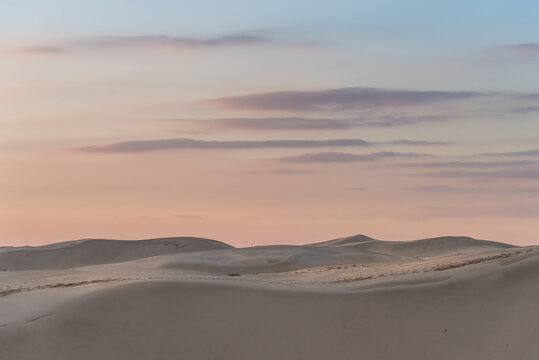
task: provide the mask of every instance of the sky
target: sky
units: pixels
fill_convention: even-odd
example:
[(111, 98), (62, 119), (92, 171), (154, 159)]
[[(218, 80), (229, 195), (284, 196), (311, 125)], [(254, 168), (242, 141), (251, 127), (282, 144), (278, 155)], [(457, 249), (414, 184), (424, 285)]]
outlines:
[(171, 236), (196, 236), (218, 239), (236, 246), (307, 243), (361, 233), (380, 239), (406, 240), (446, 235), (461, 235), (525, 245), (539, 242), (539, 1), (398, 1), (244, 0), (154, 1), (132, 0), (0, 0), (0, 245), (34, 245), (84, 238), (136, 239)]

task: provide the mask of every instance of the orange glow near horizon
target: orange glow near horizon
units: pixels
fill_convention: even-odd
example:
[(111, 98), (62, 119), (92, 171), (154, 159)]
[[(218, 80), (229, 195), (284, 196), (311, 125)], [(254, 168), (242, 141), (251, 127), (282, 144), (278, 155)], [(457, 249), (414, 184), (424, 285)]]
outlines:
[[(313, 13), (294, 12), (291, 4), (271, 5), (283, 11), (269, 12), (265, 18), (254, 19), (252, 13), (229, 13), (226, 19), (191, 5), (207, 22), (196, 22), (173, 4), (167, 13), (156, 7), (125, 9), (127, 21), (104, 24), (98, 29), (92, 12), (76, 27), (73, 16), (88, 5), (68, 6), (52, 14), (47, 6), (36, 4), (35, 12), (43, 15), (30, 24), (32, 10), (20, 4), (0, 5), (0, 12), (14, 15), (0, 38), (0, 227), (0, 246), (34, 245), (83, 238), (135, 239), (171, 236), (211, 237), (238, 246), (309, 243), (360, 233), (380, 239), (405, 240), (448, 235), (462, 235), (523, 245), (539, 244), (539, 121), (538, 65), (535, 47), (516, 44), (492, 44), (491, 35), (467, 23), (466, 35), (430, 24), (433, 34), (417, 33), (407, 24), (387, 23), (388, 19), (356, 9), (358, 19), (349, 20), (351, 12), (309, 4)], [(323, 19), (331, 9), (341, 25)], [(296, 21), (309, 29), (292, 29)], [(454, 35), (442, 45), (438, 41)], [(146, 10), (156, 16), (149, 20)]]

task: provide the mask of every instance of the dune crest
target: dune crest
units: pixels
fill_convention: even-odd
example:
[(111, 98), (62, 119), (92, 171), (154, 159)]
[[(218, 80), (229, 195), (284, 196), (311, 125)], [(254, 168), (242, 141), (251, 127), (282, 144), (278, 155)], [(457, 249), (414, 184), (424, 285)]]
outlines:
[(113, 359), (117, 360), (170, 359), (272, 359), (347, 360), (351, 359), (448, 360), (536, 360), (539, 353), (539, 326), (537, 274), (539, 270), (539, 247), (524, 247), (463, 237), (442, 237), (408, 241), (377, 240), (364, 235), (355, 235), (307, 245), (279, 245), (238, 248), (210, 239), (180, 237), (131, 241), (87, 239), (35, 247), (7, 248), (0, 255), (0, 287), (0, 360), (32, 360)]
[(27, 247), (20, 249), (14, 248), (0, 253), (0, 269), (7, 270), (63, 269), (91, 265), (124, 262), (154, 256), (179, 253), (203, 251), (232, 248), (232, 246), (215, 240), (190, 237), (171, 237), (132, 241), (99, 239), (86, 239), (34, 247)]
[(449, 359), (485, 360), (535, 360), (539, 350), (539, 315), (536, 310), (539, 293), (535, 277), (539, 269), (539, 257), (537, 252), (515, 262), (495, 267), (490, 270), (459, 272), (452, 276), (433, 273), (427, 276), (402, 278), (386, 284), (373, 282), (364, 286), (310, 288), (269, 285), (241, 280), (209, 280), (145, 281), (104, 287), (82, 296), (76, 296), (61, 306), (52, 306), (24, 321), (0, 327), (0, 358), (24, 360), (37, 359), (116, 359), (120, 360), (184, 358), (191, 359), (325, 359), (347, 360), (356, 358), (414, 360)]

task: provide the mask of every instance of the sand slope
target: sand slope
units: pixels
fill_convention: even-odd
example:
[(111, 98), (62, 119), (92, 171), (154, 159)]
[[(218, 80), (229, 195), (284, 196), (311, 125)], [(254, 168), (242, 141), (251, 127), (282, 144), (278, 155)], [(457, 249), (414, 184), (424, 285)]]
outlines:
[(420, 256), (418, 257), (438, 256), (461, 252), (473, 252), (503, 249), (515, 247), (514, 245), (491, 241), (474, 239), (469, 237), (459, 236), (449, 236), (439, 237), (410, 241), (384, 241), (378, 240), (362, 235), (356, 235), (309, 245), (319, 247), (352, 247), (356, 249), (368, 250), (394, 256), (409, 257)]
[(247, 274), (269, 272), (278, 272), (289, 271), (311, 267), (358, 263), (376, 263), (395, 260), (394, 256), (361, 249), (346, 249), (323, 247), (273, 245), (238, 249), (230, 249), (207, 252), (199, 254), (181, 254), (164, 257), (158, 266), (163, 269), (196, 270), (211, 273), (234, 273)]
[(233, 273), (246, 274), (270, 272), (283, 272), (315, 267), (343, 265), (350, 264), (363, 265), (399, 261), (408, 261), (412, 259), (434, 257), (447, 256), (452, 254), (488, 252), (516, 248), (516, 246), (492, 241), (479, 240), (467, 237), (458, 237), (450, 236), (410, 241), (381, 241), (362, 235), (341, 238), (320, 243), (298, 246), (277, 245), (235, 249), (227, 249), (202, 253), (186, 254), (179, 254), (163, 257), (158, 267), (165, 269), (192, 270), (211, 273)]
[(6, 270), (63, 269), (82, 266), (120, 262), (166, 254), (202, 251), (231, 248), (233, 247), (215, 240), (189, 237), (176, 237), (174, 238), (162, 238), (132, 241), (97, 239), (88, 239), (35, 247), (16, 249), (0, 252), (0, 269)]
[[(362, 264), (446, 255), (461, 252), (473, 252), (499, 250), (513, 247), (512, 245), (463, 237), (444, 237), (410, 241), (386, 241), (376, 240), (363, 235), (357, 235), (320, 243), (297, 246), (282, 245), (262, 246), (238, 249), (226, 244), (215, 240), (185, 237), (155, 239), (132, 241), (93, 239), (80, 240), (35, 247), (8, 248), (0, 252), (0, 270), (11, 270), (64, 269), (90, 265), (116, 263), (157, 256), (163, 256), (161, 268), (192, 270), (215, 273), (232, 272), (247, 273), (288, 271), (310, 267), (357, 263)], [(197, 254), (203, 250), (205, 254)]]
[(539, 353), (539, 314), (537, 307), (539, 292), (537, 277), (539, 270), (539, 256), (534, 253), (517, 261), (501, 261), (482, 267), (445, 274), (435, 273), (424, 276), (407, 277), (388, 283), (365, 283), (349, 287), (323, 288), (272, 286), (240, 280), (170, 281), (138, 282), (104, 288), (73, 299), (65, 305), (47, 310), (46, 314), (21, 324), (14, 324), (0, 328), (0, 359), (173, 359), (347, 359), (451, 360), (455, 359), (536, 360)]
[(11, 271), (0, 271), (0, 360), (143, 359), (196, 359), (204, 360), (297, 359), (480, 360), (537, 360), (539, 353), (539, 281), (539, 247), (520, 247), (462, 237), (444, 237), (405, 242), (380, 241), (362, 235), (302, 246), (265, 246), (237, 249), (213, 240), (192, 238), (173, 238), (138, 241), (84, 240), (30, 248), (8, 249), (0, 254), (0, 269), (9, 267)]

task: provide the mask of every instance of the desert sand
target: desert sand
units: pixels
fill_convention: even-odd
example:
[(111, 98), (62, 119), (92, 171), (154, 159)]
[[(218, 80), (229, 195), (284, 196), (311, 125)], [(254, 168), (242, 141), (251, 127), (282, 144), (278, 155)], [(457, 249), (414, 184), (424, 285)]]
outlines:
[(134, 241), (87, 239), (35, 247), (0, 247), (0, 359), (116, 359), (120, 360), (145, 359), (376, 359), (429, 360), (480, 359), (539, 360), (539, 246), (524, 247), (463, 237), (445, 237), (408, 241), (384, 241), (358, 235), (312, 244), (291, 247), (282, 245), (236, 248), (219, 241), (200, 238), (166, 238)]

